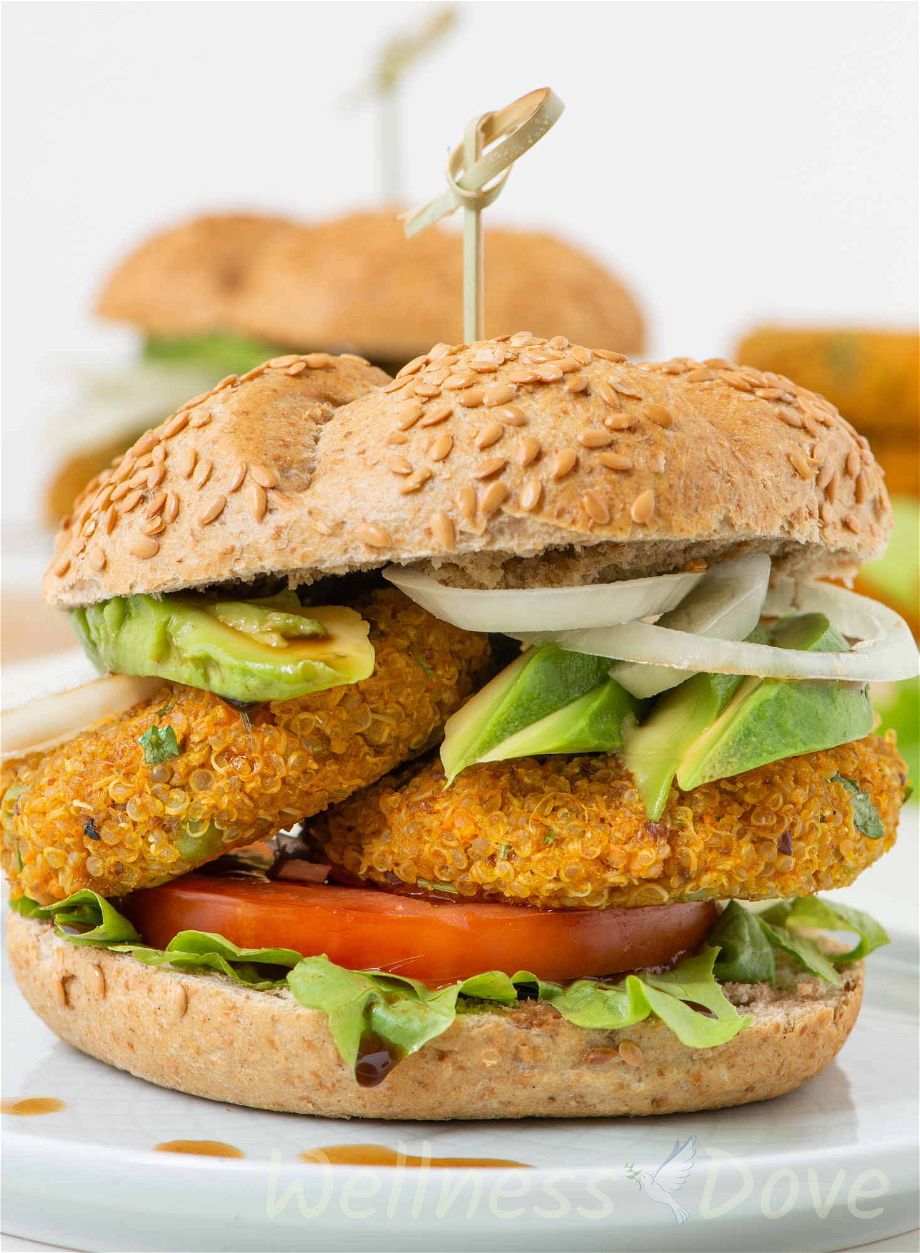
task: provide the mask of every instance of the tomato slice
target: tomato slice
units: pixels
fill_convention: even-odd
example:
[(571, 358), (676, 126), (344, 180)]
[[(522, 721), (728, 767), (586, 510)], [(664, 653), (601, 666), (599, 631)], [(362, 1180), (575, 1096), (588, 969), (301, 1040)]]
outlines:
[(601, 910), (543, 910), (509, 904), (418, 899), (366, 888), (227, 878), (190, 874), (162, 886), (133, 893), (121, 906), (148, 943), (161, 949), (182, 929), (216, 932), (243, 948), (285, 947), (307, 956), (325, 954), (335, 963), (351, 969), (376, 969), (416, 978), (431, 984), (448, 983), (493, 969), (512, 974), (523, 968), (548, 981), (606, 975), (667, 964), (703, 943), (717, 916), (712, 902)]

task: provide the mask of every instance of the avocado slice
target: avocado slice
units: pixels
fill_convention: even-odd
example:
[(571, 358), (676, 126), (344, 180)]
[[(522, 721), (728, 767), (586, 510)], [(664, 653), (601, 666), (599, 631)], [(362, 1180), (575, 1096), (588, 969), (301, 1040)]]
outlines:
[[(873, 727), (873, 716), (867, 687), (833, 682), (746, 678), (715, 721), (699, 736), (684, 754), (675, 774), (679, 785), (686, 792), (715, 779), (730, 777), (773, 761), (833, 747), (866, 736)], [(782, 622), (773, 633), (773, 643), (779, 647), (811, 651), (845, 651), (848, 645), (821, 614), (808, 614)]]
[(368, 639), (368, 625), (354, 610), (337, 606), (302, 608), (295, 592), (284, 592), (273, 597), (243, 602), (218, 601), (202, 596), (166, 596), (159, 600), (145, 594), (119, 598), (71, 611), (71, 619), (88, 655), (100, 671), (159, 677), (212, 692), (232, 700), (252, 702), (290, 699), (368, 678), (374, 668), (374, 650)]
[(478, 760), (485, 762), (530, 756), (592, 752), (611, 752), (622, 745), (625, 726), (635, 721), (638, 702), (613, 679), (607, 679), (577, 699), (525, 727), (504, 740)]
[(676, 688), (670, 690), (656, 702), (649, 717), (642, 723), (627, 728), (622, 756), (635, 781), (648, 817), (657, 820), (664, 810), (677, 767), (687, 749), (719, 715), (744, 680), (743, 676), (698, 673)]
[(449, 784), (466, 767), (481, 760), (499, 744), (526, 728), (569, 705), (607, 679), (610, 663), (607, 659), (567, 651), (550, 642), (526, 650), (448, 720), (440, 755)]
[[(827, 748), (862, 737), (871, 730), (873, 717), (866, 689), (843, 683), (780, 680), (730, 675), (698, 674), (657, 700), (648, 718), (641, 725), (627, 730), (623, 757), (634, 777), (648, 816), (656, 820), (664, 810), (674, 777), (686, 792), (706, 782), (735, 775), (779, 759)], [(749, 637), (750, 641), (809, 651), (843, 651), (847, 642), (833, 629), (824, 614), (807, 614), (785, 620), (769, 633), (760, 627)]]

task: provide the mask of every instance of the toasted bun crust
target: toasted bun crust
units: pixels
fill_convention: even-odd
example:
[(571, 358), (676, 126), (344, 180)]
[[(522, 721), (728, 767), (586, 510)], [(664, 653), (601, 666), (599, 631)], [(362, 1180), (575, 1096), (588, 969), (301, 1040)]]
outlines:
[(131, 323), (150, 336), (179, 337), (223, 331), (247, 332), (238, 322), (237, 312), (273, 241), (297, 228), (280, 217), (250, 214), (204, 215), (156, 234), (130, 253), (110, 275), (97, 301), (96, 312), (111, 320)]
[(425, 1120), (650, 1115), (733, 1106), (785, 1094), (820, 1073), (839, 1052), (857, 1017), (862, 998), (863, 966), (849, 967), (838, 989), (804, 976), (792, 992), (778, 993), (764, 986), (727, 985), (728, 993), (755, 1021), (729, 1043), (710, 1050), (690, 1050), (655, 1019), (615, 1032), (574, 1027), (546, 1005), (526, 1002), (512, 1010), (461, 1015), (446, 1033), (398, 1065), (378, 1088), (361, 1088), (336, 1052), (323, 1014), (302, 1008), (288, 992), (254, 992), (215, 976), (192, 976), (146, 966), (128, 956), (75, 946), (55, 936), (51, 925), (9, 915), (9, 956), (18, 985), (34, 1010), (61, 1039), (103, 1061), (159, 1085), (216, 1100), (267, 1109), (323, 1116)]
[[(139, 438), (114, 465), (87, 485), (57, 534), (55, 555), (45, 579), (46, 597), (54, 604), (73, 605), (136, 592), (156, 593), (285, 569), (291, 535), (303, 527), (304, 500), (312, 471), (315, 447), (322, 429), (338, 407), (388, 381), (388, 376), (359, 357), (315, 353), (277, 357), (239, 379), (232, 375)], [(307, 546), (311, 552), (323, 537), (311, 530)]]
[[(147, 435), (77, 502), (72, 524), (62, 535), (45, 591), (54, 603), (75, 604), (138, 591), (159, 592), (274, 571), (297, 581), (390, 563), (430, 563), (447, 579), (483, 586), (571, 583), (678, 570), (689, 561), (761, 550), (792, 571), (846, 576), (883, 548), (892, 522), (883, 476), (867, 444), (828, 402), (781, 377), (715, 360), (636, 364), (611, 351), (584, 349), (559, 336), (547, 342), (525, 332), (468, 346), (438, 345), (381, 389), (385, 376), (356, 361), (321, 354), (277, 359), (239, 381), (229, 380)], [(251, 481), (237, 492), (241, 465), (259, 463), (269, 495), (253, 513)], [(159, 507), (168, 524), (149, 537), (142, 530)], [(180, 502), (177, 522), (161, 504), (165, 492)], [(199, 490), (200, 467), (213, 463), (213, 473)]]
[[(401, 362), (426, 350), (437, 339), (457, 341), (461, 335), (462, 254), (458, 233), (437, 227), (408, 242), (394, 211), (360, 213), (313, 225), (248, 215), (208, 215), (158, 233), (127, 257), (111, 275), (98, 301), (98, 312), (108, 318), (133, 324), (149, 335), (170, 336), (229, 331), (292, 347), (340, 350), (351, 347), (379, 360)], [(525, 323), (548, 335), (561, 330), (578, 341), (606, 343), (631, 354), (644, 346), (643, 318), (632, 295), (610, 271), (579, 249), (548, 234), (495, 229), (486, 233), (488, 329), (498, 333)]]
[[(462, 245), (459, 233), (436, 226), (409, 242), (393, 212), (366, 212), (276, 236), (265, 253), (239, 312), (248, 332), (278, 342), (338, 348), (352, 346), (372, 358), (402, 362), (424, 351), (436, 340), (456, 342), (462, 338)], [(495, 229), (486, 231), (486, 330), (499, 335), (525, 323), (546, 336), (561, 331), (577, 342), (604, 343), (630, 354), (644, 347), (644, 324), (636, 301), (616, 277), (587, 254), (556, 237), (540, 233)]]

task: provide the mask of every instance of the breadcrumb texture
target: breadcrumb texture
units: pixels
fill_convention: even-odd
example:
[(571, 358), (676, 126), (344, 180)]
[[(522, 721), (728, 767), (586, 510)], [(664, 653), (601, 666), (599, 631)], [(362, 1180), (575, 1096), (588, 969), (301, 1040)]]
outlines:
[[(212, 693), (174, 684), (165, 685), (163, 693), (44, 754), (35, 754), (4, 768), (2, 778), (2, 860), (13, 891), (47, 903), (86, 886), (104, 895), (117, 895), (170, 880), (232, 848), (265, 837), (349, 796), (436, 741), (446, 719), (483, 679), (490, 658), (487, 638), (442, 624), (394, 590), (382, 590), (354, 604), (368, 622), (377, 662), (369, 679), (295, 700), (260, 705), (245, 715)], [(153, 724), (172, 726), (181, 746), (180, 756), (147, 766), (139, 739)]]
[[(905, 767), (890, 733), (885, 739), (873, 736), (837, 748), (784, 760), (683, 793), (674, 787), (661, 821), (648, 821), (630, 773), (615, 755), (519, 759), (470, 767), (448, 789), (440, 763), (426, 765), (410, 778), (389, 778), (323, 815), (311, 828), (331, 862), (364, 879), (383, 884), (443, 885), (465, 897), (484, 897), (555, 908), (641, 906), (696, 899), (793, 897), (848, 885), (895, 842)], [(855, 827), (850, 792), (832, 777), (840, 774), (871, 796), (885, 826), (884, 838), (869, 839)]]
[(15, 979), (32, 1008), (61, 1039), (99, 1059), (159, 1085), (224, 1102), (318, 1116), (425, 1120), (654, 1115), (733, 1106), (786, 1094), (821, 1072), (841, 1049), (856, 1019), (862, 998), (863, 962), (846, 968), (839, 987), (801, 975), (788, 989), (769, 989), (762, 985), (725, 985), (726, 994), (755, 1020), (727, 1044), (702, 1050), (684, 1047), (663, 1023), (653, 1018), (620, 1030), (585, 1029), (569, 1023), (548, 1005), (527, 1000), (513, 1007), (459, 1014), (449, 1029), (396, 1066), (379, 1087), (361, 1087), (336, 1051), (324, 1014), (301, 1007), (288, 991), (267, 992), (238, 987), (221, 976), (191, 975), (145, 966), (130, 956), (75, 946), (56, 936), (50, 924), (9, 915), (9, 956)]

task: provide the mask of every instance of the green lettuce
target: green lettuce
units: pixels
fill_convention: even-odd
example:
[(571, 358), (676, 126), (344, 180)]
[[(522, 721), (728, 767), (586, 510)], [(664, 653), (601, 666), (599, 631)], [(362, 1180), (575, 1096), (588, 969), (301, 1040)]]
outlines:
[(511, 976), (498, 971), (486, 972), (443, 988), (431, 989), (416, 980), (369, 971), (357, 972), (341, 968), (324, 957), (304, 958), (287, 976), (292, 993), (301, 1005), (327, 1013), (331, 1032), (343, 1059), (354, 1067), (362, 1038), (370, 1034), (391, 1047), (398, 1056), (409, 1055), (449, 1028), (459, 1013), (488, 1004), (506, 1007), (516, 1005), (521, 998), (542, 1000), (576, 1026), (612, 1030), (628, 1027), (655, 1015), (687, 1046), (697, 1048), (712, 1047), (730, 1040), (752, 1020), (741, 1017), (719, 988), (712, 971), (717, 949), (707, 948), (665, 974), (629, 975), (617, 981), (583, 979), (564, 985), (541, 980), (531, 973), (522, 971)]
[(745, 908), (733, 899), (723, 911), (709, 936), (709, 943), (721, 949), (715, 964), (716, 975), (720, 980), (747, 983), (775, 983), (776, 968), (773, 948), (758, 915)]
[(793, 930), (780, 925), (769, 924), (764, 919), (761, 923), (768, 940), (774, 948), (782, 952), (797, 965), (814, 975), (832, 985), (839, 986), (842, 981), (830, 959), (814, 940), (808, 937), (796, 934)]
[[(338, 966), (324, 956), (304, 957), (289, 949), (241, 949), (220, 935), (195, 931), (180, 932), (162, 951), (145, 945), (133, 925), (102, 897), (86, 888), (63, 901), (45, 907), (22, 897), (11, 906), (25, 916), (54, 922), (58, 934), (73, 944), (91, 945), (130, 955), (143, 963), (197, 973), (218, 973), (256, 990), (288, 986), (300, 1005), (326, 1014), (331, 1034), (342, 1059), (353, 1068), (360, 1061), (362, 1042), (373, 1038), (375, 1049), (386, 1049), (395, 1060), (415, 1052), (450, 1027), (460, 1013), (511, 1008), (526, 999), (543, 1001), (574, 1025), (588, 1029), (619, 1030), (656, 1017), (687, 1047), (702, 1049), (725, 1044), (750, 1024), (723, 994), (720, 981), (774, 982), (773, 948), (778, 948), (802, 966), (830, 982), (840, 982), (836, 968), (866, 955), (889, 939), (882, 928), (862, 912), (813, 897), (784, 902), (761, 914), (752, 914), (733, 901), (722, 914), (705, 947), (669, 971), (634, 974), (607, 979), (583, 978), (565, 984), (546, 981), (529, 972), (484, 972), (445, 987), (432, 988), (419, 981), (377, 971), (354, 971)], [(828, 957), (800, 930), (818, 928), (855, 933), (858, 942), (846, 953)]]
[(212, 371), (215, 382), (224, 375), (244, 373), (285, 350), (251, 339), (229, 333), (212, 333), (192, 336), (172, 338), (151, 338), (146, 341), (143, 352), (144, 360), (186, 367), (195, 367)]
[(857, 937), (857, 943), (850, 949), (842, 953), (829, 955), (830, 961), (838, 968), (862, 959), (877, 949), (890, 943), (890, 937), (881, 924), (864, 912), (838, 902), (815, 896), (798, 898), (780, 903), (760, 915), (764, 923), (774, 927), (782, 926), (790, 933), (802, 928), (851, 933)]
[(22, 897), (12, 906), (27, 916), (54, 922), (59, 935), (73, 943), (94, 945), (130, 955), (146, 964), (202, 973), (217, 972), (256, 989), (288, 985), (299, 1004), (327, 1014), (331, 1033), (342, 1058), (354, 1067), (363, 1037), (370, 1033), (399, 1056), (409, 1055), (448, 1029), (458, 1014), (486, 1007), (512, 1007), (522, 999), (537, 999), (549, 1004), (573, 1025), (611, 1030), (631, 1026), (654, 1015), (690, 1047), (707, 1048), (726, 1042), (749, 1024), (722, 994), (712, 969), (718, 950), (709, 946), (667, 973), (631, 975), (616, 980), (584, 979), (565, 984), (544, 981), (529, 972), (485, 972), (443, 988), (430, 988), (420, 981), (381, 972), (347, 970), (320, 956), (306, 958), (288, 949), (242, 950), (217, 934), (182, 931), (161, 951), (145, 945), (131, 923), (102, 897), (86, 888), (64, 901), (43, 907)]
[(145, 945), (133, 925), (104, 898), (89, 889), (83, 889), (65, 900), (44, 907), (24, 897), (11, 902), (11, 907), (24, 916), (53, 922), (59, 935), (72, 944), (107, 948), (111, 951), (128, 954), (147, 965), (167, 965), (178, 970), (220, 973), (239, 983), (258, 989), (284, 986), (288, 971), (302, 960), (300, 953), (285, 949), (241, 949), (220, 935), (195, 931), (178, 933), (162, 951)]
[(11, 909), (27, 917), (54, 922), (59, 935), (76, 945), (107, 947), (141, 940), (140, 936), (129, 920), (122, 915), (105, 899), (89, 889), (81, 889), (64, 900), (44, 907), (26, 897), (10, 900)]
[[(715, 976), (722, 981), (776, 983), (776, 966), (773, 950), (780, 950), (797, 965), (833, 985), (840, 985), (839, 968), (862, 958), (890, 940), (883, 927), (864, 912), (818, 897), (803, 897), (782, 902), (761, 913), (753, 913), (734, 900), (724, 910), (709, 937), (709, 943), (719, 947), (720, 952), (715, 964)], [(850, 932), (858, 938), (856, 944), (844, 953), (826, 953), (813, 938), (801, 933), (803, 929)]]

